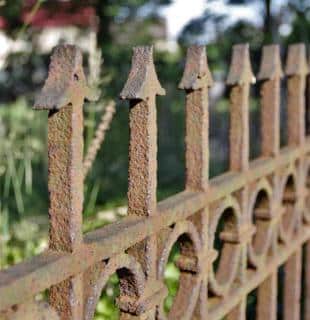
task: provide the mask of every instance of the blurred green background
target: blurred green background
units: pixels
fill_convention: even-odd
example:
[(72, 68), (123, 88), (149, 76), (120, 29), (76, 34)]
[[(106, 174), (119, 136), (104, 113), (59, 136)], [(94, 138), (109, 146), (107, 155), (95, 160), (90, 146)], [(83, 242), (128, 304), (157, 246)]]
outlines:
[[(117, 111), (105, 140), (85, 183), (84, 227), (85, 231), (113, 222), (126, 214), (126, 201), (128, 158), (128, 104), (117, 99), (126, 80), (131, 62), (132, 47), (136, 45), (154, 44), (155, 63), (159, 79), (168, 94), (157, 99), (158, 117), (158, 198), (162, 199), (184, 189), (184, 93), (176, 89), (183, 72), (186, 49), (191, 43), (206, 44), (209, 64), (216, 83), (210, 94), (210, 130), (211, 156), (210, 175), (214, 176), (226, 170), (227, 164), (229, 111), (228, 106), (228, 91), (224, 83), (229, 66), (232, 44), (249, 42), (252, 64), (254, 72), (258, 71), (261, 54), (261, 48), (264, 44), (277, 43), (281, 44), (281, 54), (284, 62), (288, 44), (299, 42), (309, 43), (310, 33), (310, 9), (308, 0), (223, 0), (195, 1), (177, 0), (82, 1), (0, 0), (0, 267), (6, 267), (42, 251), (46, 246), (48, 220), (46, 127), (48, 114), (31, 110), (34, 97), (46, 78), (50, 52), (54, 44), (66, 42), (81, 46), (84, 56), (85, 71), (91, 82), (101, 88), (102, 94), (97, 104), (85, 103), (85, 150), (89, 146), (106, 104), (111, 99), (115, 100)], [(251, 158), (258, 156), (260, 151), (259, 133), (259, 85), (254, 85), (250, 105), (250, 124)], [(97, 309), (97, 319), (117, 319), (118, 313), (113, 301), (118, 293), (118, 279), (115, 275), (108, 284)], [(178, 256), (177, 246), (172, 253), (166, 272), (166, 281), (170, 294), (166, 301), (167, 311), (177, 291), (179, 272), (174, 263)], [(281, 118), (285, 118), (285, 93), (281, 97)], [(282, 144), (285, 144), (285, 121), (281, 122)], [(202, 9), (194, 17), (190, 13), (196, 6)]]

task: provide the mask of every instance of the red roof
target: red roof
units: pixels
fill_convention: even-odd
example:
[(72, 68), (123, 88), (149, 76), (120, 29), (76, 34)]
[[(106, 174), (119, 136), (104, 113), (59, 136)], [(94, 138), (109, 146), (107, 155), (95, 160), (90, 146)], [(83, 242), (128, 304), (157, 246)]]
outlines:
[[(31, 10), (33, 6), (33, 1), (31, 0), (26, 2), (25, 7), (21, 14), (21, 23), (28, 23), (30, 18), (31, 20), (29, 24), (34, 27), (40, 28), (49, 27), (62, 27), (66, 26), (91, 27), (95, 27), (97, 20), (95, 9), (90, 5), (86, 5), (78, 7), (75, 5), (73, 1), (68, 1), (64, 2), (60, 1), (47, 2), (43, 3), (39, 10), (35, 14), (31, 19)], [(0, 17), (0, 29), (5, 29), (8, 25), (7, 21), (2, 17)]]
[(0, 29), (4, 29), (7, 25), (7, 24), (6, 20), (2, 17), (0, 15)]

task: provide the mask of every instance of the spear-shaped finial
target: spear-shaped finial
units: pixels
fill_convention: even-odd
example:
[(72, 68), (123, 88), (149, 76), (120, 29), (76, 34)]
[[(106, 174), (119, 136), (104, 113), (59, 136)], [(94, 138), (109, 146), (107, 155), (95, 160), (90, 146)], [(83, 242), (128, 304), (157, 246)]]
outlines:
[(208, 66), (205, 46), (194, 45), (188, 48), (187, 53), (186, 59), (185, 68), (182, 79), (178, 88), (187, 90), (191, 89), (193, 90), (200, 89), (205, 86), (209, 87), (213, 85), (213, 80)]
[(74, 104), (79, 99), (83, 101), (85, 99), (92, 101), (99, 99), (99, 91), (95, 89), (91, 89), (87, 84), (86, 78), (83, 71), (82, 60), (82, 53), (76, 46), (70, 45), (60, 45), (55, 48), (51, 57), (51, 61), (50, 63), (48, 77), (45, 82), (45, 84), (39, 95), (35, 98), (34, 109), (58, 110), (69, 104)]
[(271, 80), (281, 78), (283, 75), (282, 67), (281, 65), (280, 50), (278, 45), (267, 45), (263, 47), (262, 59), (259, 72), (257, 78), (259, 80)]
[[(82, 55), (79, 49), (71, 45), (63, 45), (55, 48), (51, 58), (48, 77), (42, 90), (35, 103), (35, 109), (49, 109), (48, 122), (48, 177), (49, 203), (49, 219), (50, 223), (49, 234), (49, 246), (52, 251), (71, 253), (79, 249), (83, 242), (82, 223), (83, 201), (83, 110), (84, 97), (91, 99), (90, 90), (87, 86), (82, 66)], [(82, 299), (83, 301), (82, 277), (75, 276), (50, 288), (49, 298), (51, 305), (55, 307), (61, 319), (79, 319), (83, 309)]]
[[(157, 184), (157, 137), (156, 104), (155, 95), (162, 95), (166, 92), (161, 86), (157, 77), (153, 60), (153, 47), (146, 46), (134, 48), (131, 68), (128, 79), (120, 95), (122, 99), (126, 99), (130, 101), (129, 124), (130, 131), (129, 152), (129, 163), (128, 186), (128, 215), (144, 217), (153, 216), (157, 214), (157, 200), (156, 196)], [(147, 278), (146, 292), (154, 294), (153, 290), (158, 290), (158, 285), (156, 282), (157, 242), (155, 236), (151, 236), (133, 248), (129, 249), (129, 253), (136, 257), (141, 264), (144, 272)], [(152, 311), (155, 316), (156, 307), (154, 304)], [(144, 254), (140, 255), (142, 249)]]
[(255, 82), (255, 78), (252, 71), (249, 53), (249, 44), (240, 44), (233, 46), (233, 49), (230, 70), (226, 83), (231, 86), (230, 93), (230, 170), (247, 170), (249, 163), (249, 103), (249, 98), (250, 84)]
[(205, 46), (200, 46), (194, 45), (188, 48), (187, 53), (184, 73), (181, 81), (178, 87), (186, 91), (186, 136), (185, 140), (186, 148), (186, 188), (193, 190), (204, 190), (208, 187), (209, 171), (209, 125), (208, 102), (208, 89), (213, 83), (213, 79), (208, 67), (206, 51)]
[(135, 47), (133, 50), (132, 64), (128, 79), (120, 95), (121, 99), (136, 99), (146, 101), (152, 96), (159, 95), (165, 95), (165, 90), (161, 86), (158, 79), (153, 61), (153, 46), (141, 46), (139, 47)]
[(255, 78), (252, 71), (249, 53), (249, 44), (239, 44), (233, 46), (233, 51), (232, 56), (229, 73), (226, 82), (229, 85), (241, 85), (245, 83), (255, 83)]
[[(187, 190), (202, 191), (207, 191), (209, 184), (209, 110), (209, 89), (213, 84), (212, 76), (208, 66), (206, 50), (205, 46), (200, 46), (194, 45), (188, 48), (187, 52), (184, 72), (178, 88), (185, 90), (186, 96), (185, 112), (186, 118), (185, 156), (186, 162), (186, 179), (185, 186)], [(211, 265), (210, 261), (214, 258), (214, 250), (208, 247), (208, 213), (204, 209), (195, 222), (201, 236), (202, 242), (202, 252), (204, 252), (206, 258), (204, 268), (209, 268)], [(205, 318), (206, 308), (204, 301), (207, 299), (207, 290), (201, 289), (201, 298), (196, 306), (201, 318)], [(207, 281), (202, 280), (201, 288), (207, 288)], [(194, 266), (188, 266), (192, 272), (196, 272)]]
[(294, 44), (289, 46), (286, 64), (285, 72), (288, 77), (287, 82), (287, 109), (288, 115), (287, 119), (288, 123), (288, 145), (298, 145), (303, 143), (305, 139), (305, 95), (306, 75), (309, 73), (306, 56), (306, 49), (304, 44)]
[(304, 44), (300, 43), (298, 44), (294, 44), (289, 46), (289, 48), (286, 63), (285, 74), (288, 76), (300, 75), (300, 76), (308, 74), (309, 72), (306, 55), (306, 49)]
[(261, 88), (261, 110), (262, 156), (275, 156), (278, 154), (280, 145), (280, 81), (283, 75), (280, 54), (280, 50), (278, 45), (269, 45), (263, 47), (263, 51), (259, 74), (258, 75), (258, 79), (262, 81)]

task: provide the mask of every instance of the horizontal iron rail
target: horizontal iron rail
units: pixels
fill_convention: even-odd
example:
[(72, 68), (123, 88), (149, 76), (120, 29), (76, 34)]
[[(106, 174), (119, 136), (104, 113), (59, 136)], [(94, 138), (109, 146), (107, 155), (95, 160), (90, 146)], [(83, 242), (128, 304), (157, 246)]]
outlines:
[[(284, 167), (289, 165), (306, 154), (310, 151), (310, 138), (307, 138), (305, 145), (301, 147), (286, 147), (281, 149), (280, 153), (277, 157), (256, 159), (251, 162), (248, 170), (244, 172), (227, 172), (210, 180), (210, 184), (207, 192), (196, 192), (185, 190), (158, 203), (157, 208), (158, 214), (147, 218), (126, 217), (115, 223), (88, 233), (84, 235), (84, 243), (75, 253), (59, 253), (49, 250), (29, 260), (13, 266), (8, 269), (0, 271), (0, 311), (4, 310), (27, 299), (49, 287), (84, 271), (98, 261), (107, 259), (120, 253), (149, 236), (155, 234), (164, 228), (185, 219), (214, 202), (228, 195), (254, 181), (267, 176), (278, 168)], [(290, 254), (303, 243), (310, 238), (310, 232), (305, 227), (301, 236), (288, 247), (275, 258), (277, 262), (272, 262), (272, 267), (266, 267), (270, 272), (283, 263)], [(260, 283), (263, 277), (267, 277), (268, 273), (264, 271), (246, 284), (249, 291)], [(225, 311), (214, 308), (211, 313), (225, 315)], [(228, 305), (232, 306), (234, 301), (240, 301), (238, 292)], [(245, 292), (243, 287), (241, 293)]]

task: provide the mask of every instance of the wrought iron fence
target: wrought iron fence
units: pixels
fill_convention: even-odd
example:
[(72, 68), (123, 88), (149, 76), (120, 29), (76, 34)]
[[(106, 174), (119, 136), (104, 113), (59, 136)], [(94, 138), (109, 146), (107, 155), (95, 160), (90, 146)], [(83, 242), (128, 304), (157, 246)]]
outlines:
[[(184, 74), (179, 86), (186, 93), (186, 186), (184, 191), (158, 203), (156, 199), (157, 144), (156, 103), (155, 97), (165, 93), (158, 80), (153, 62), (153, 47), (138, 47), (134, 49), (131, 72), (120, 97), (130, 103), (129, 119), (130, 127), (128, 216), (119, 221), (83, 235), (82, 230), (83, 190), (83, 101), (95, 97), (87, 86), (82, 67), (82, 55), (76, 47), (67, 45), (57, 47), (52, 56), (48, 78), (35, 104), (35, 109), (48, 109), (48, 149), (49, 167), (48, 176), (50, 230), (49, 249), (41, 255), (0, 272), (0, 309), (3, 319), (92, 319), (101, 293), (110, 275), (117, 271), (120, 281), (120, 295), (117, 302), (123, 319), (246, 319), (247, 297), (256, 289), (255, 318), (260, 320), (282, 318), (287, 320), (310, 319), (310, 189), (310, 141), (305, 132), (306, 84), (308, 69), (304, 44), (296, 44), (289, 47), (284, 74), (282, 70), (278, 46), (270, 45), (263, 48), (260, 70), (257, 76), (261, 89), (261, 156), (249, 162), (249, 104), (250, 86), (255, 80), (251, 67), (248, 44), (233, 46), (232, 59), (227, 81), (230, 91), (230, 171), (209, 180), (208, 93), (213, 81), (208, 67), (205, 47), (193, 46), (188, 49)], [(163, 276), (171, 249), (177, 241), (180, 246), (180, 257), (176, 261), (181, 273), (178, 293), (168, 314), (164, 313), (163, 302), (167, 294)], [(284, 76), (287, 81), (287, 127), (288, 145), (280, 149), (279, 125), (280, 83)], [(34, 301), (33, 296), (49, 288), (49, 303)], [(284, 276), (278, 282), (278, 274), (283, 268)], [(283, 310), (279, 310), (281, 298)]]

